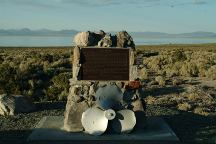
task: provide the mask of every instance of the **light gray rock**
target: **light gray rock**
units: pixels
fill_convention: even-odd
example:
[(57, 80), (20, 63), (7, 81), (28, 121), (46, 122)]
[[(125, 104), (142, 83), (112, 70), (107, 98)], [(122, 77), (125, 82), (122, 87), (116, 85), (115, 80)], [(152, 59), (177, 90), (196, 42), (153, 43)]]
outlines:
[(129, 77), (130, 81), (133, 81), (138, 78), (138, 69), (136, 65), (132, 65), (134, 66), (130, 66), (130, 79)]
[(83, 86), (81, 85), (75, 85), (70, 87), (69, 94), (67, 101), (65, 113), (64, 120), (64, 124), (63, 129), (64, 129), (70, 132), (78, 132), (83, 131), (83, 128), (81, 122), (82, 113), (88, 108), (89, 108), (88, 102), (86, 101), (85, 100), (82, 93), (83, 89)]
[(99, 41), (104, 37), (106, 33), (105, 32), (101, 30), (99, 33), (97, 33), (89, 31), (85, 32), (81, 32), (75, 35), (74, 40), (75, 45), (78, 46), (84, 46), (82, 47), (91, 46), (97, 46)]
[(80, 64), (80, 48), (77, 46), (76, 46), (73, 51), (73, 64), (75, 65)]
[(78, 80), (79, 78), (79, 76), (80, 72), (79, 74), (81, 66), (80, 61), (80, 49), (77, 45), (74, 49), (73, 54), (73, 78), (74, 80)]
[(111, 47), (112, 46), (112, 42), (111, 35), (105, 35), (98, 43), (98, 47)]
[(94, 96), (96, 92), (96, 89), (94, 84), (90, 86), (89, 91), (89, 95), (90, 95)]
[(108, 47), (116, 47), (127, 48), (131, 47), (131, 48), (135, 49), (135, 45), (132, 37), (125, 31), (121, 31), (119, 32), (115, 35), (114, 36), (108, 35), (103, 31), (102, 30), (98, 33), (97, 33), (89, 31), (85, 32), (81, 32), (75, 35), (74, 40), (75, 45), (78, 46), (84, 47), (91, 46)]
[(128, 47), (135, 48), (135, 45), (133, 40), (131, 36), (125, 31), (122, 31), (118, 32), (116, 36), (117, 36), (117, 47), (128, 48)]
[(14, 115), (20, 113), (27, 113), (33, 111), (35, 109), (35, 105), (26, 97), (21, 95), (11, 95), (4, 94), (0, 95), (0, 115), (6, 116), (10, 115)]
[(118, 81), (117, 80), (116, 84), (119, 89), (122, 89), (124, 86), (124, 82)]
[(74, 38), (74, 42), (76, 46), (88, 46), (89, 42), (88, 38), (89, 40), (89, 34), (91, 33), (87, 32), (79, 32), (81, 33), (76, 34)]
[(68, 100), (67, 102), (65, 114), (64, 119), (64, 125), (63, 129), (70, 132), (79, 132), (83, 131), (83, 125), (82, 127), (81, 120), (82, 114), (88, 107), (88, 105), (86, 101), (83, 101), (78, 103), (71, 100)]
[(130, 53), (130, 66), (134, 65), (135, 58), (135, 54), (134, 50), (131, 50)]

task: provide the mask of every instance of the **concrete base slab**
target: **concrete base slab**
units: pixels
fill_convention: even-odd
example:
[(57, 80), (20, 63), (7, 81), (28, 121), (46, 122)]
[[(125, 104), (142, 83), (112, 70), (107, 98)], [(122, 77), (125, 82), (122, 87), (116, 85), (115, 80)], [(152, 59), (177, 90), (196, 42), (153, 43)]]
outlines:
[(29, 137), (28, 139), (28, 143), (48, 143), (57, 144), (64, 143), (77, 144), (86, 143), (91, 144), (89, 143), (100, 144), (110, 144), (123, 143), (127, 144), (144, 143), (180, 143), (178, 138), (175, 134), (165, 122), (163, 119), (156, 117), (151, 117), (147, 118), (147, 127), (142, 129), (136, 130), (129, 134), (114, 134), (106, 133), (100, 136), (93, 136), (88, 134), (82, 133), (72, 133), (62, 130), (64, 117), (62, 116), (49, 116), (41, 119), (41, 121), (37, 124), (35, 129)]

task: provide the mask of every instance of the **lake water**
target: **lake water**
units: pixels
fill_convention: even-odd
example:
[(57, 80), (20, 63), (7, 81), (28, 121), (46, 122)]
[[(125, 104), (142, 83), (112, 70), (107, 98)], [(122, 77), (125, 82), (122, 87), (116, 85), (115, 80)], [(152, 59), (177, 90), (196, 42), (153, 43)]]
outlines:
[[(73, 37), (68, 37), (63, 36), (59, 37), (55, 36), (31, 36), (0, 36), (0, 46), (69, 46), (73, 45)], [(191, 44), (210, 43), (216, 43), (216, 38), (161, 38), (137, 37), (133, 37), (134, 40), (136, 45), (148, 45), (167, 44)]]

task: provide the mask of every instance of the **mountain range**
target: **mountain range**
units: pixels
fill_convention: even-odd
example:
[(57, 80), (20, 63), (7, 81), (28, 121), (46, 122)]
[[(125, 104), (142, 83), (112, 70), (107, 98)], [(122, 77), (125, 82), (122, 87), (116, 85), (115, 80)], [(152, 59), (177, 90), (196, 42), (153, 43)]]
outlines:
[[(51, 30), (47, 29), (33, 30), (26, 28), (22, 28), (24, 29), (10, 29), (4, 30), (6, 29), (0, 29), (0, 36), (73, 36), (80, 31), (74, 30)], [(139, 37), (144, 37), (142, 38), (149, 37), (153, 38), (170, 37), (193, 37), (198, 38), (215, 37), (216, 39), (216, 33), (210, 32), (199, 31), (195, 32), (188, 33), (172, 34), (160, 32), (151, 32), (145, 31), (147, 32), (129, 32), (132, 36)], [(114, 32), (108, 32), (114, 34), (117, 32), (112, 31)]]

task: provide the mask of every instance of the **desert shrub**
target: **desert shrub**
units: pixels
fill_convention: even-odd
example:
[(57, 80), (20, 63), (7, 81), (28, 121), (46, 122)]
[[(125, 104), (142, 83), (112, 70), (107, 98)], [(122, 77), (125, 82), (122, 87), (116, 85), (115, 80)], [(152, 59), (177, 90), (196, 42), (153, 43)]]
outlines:
[(177, 106), (179, 110), (187, 111), (191, 110), (191, 105), (188, 103), (187, 102), (183, 103), (178, 104), (178, 106)]
[(188, 94), (187, 98), (189, 99), (187, 100), (193, 101), (193, 102), (198, 100), (199, 98), (200, 100), (200, 97), (198, 93), (194, 92), (193, 92), (189, 94)]
[(207, 77), (215, 80), (216, 78), (216, 65), (215, 65), (213, 66), (212, 66), (207, 70), (205, 74), (206, 74)]
[(155, 81), (158, 82), (159, 85), (161, 86), (165, 86), (166, 84), (166, 82), (163, 76), (157, 76), (156, 78), (155, 76)]
[(152, 56), (152, 57), (145, 59), (144, 58), (143, 64), (147, 65), (147, 67), (155, 71), (159, 71), (160, 69), (160, 58), (157, 56)]
[(158, 53), (158, 55), (151, 56), (149, 57), (145, 57), (143, 60), (144, 65), (146, 65), (148, 69), (149, 70), (156, 73), (158, 75), (165, 75), (168, 77), (180, 76), (195, 77), (204, 77), (206, 76), (210, 78), (214, 78), (214, 65), (216, 65), (216, 53), (212, 51), (198, 51), (200, 50), (192, 51), (185, 51), (181, 49), (177, 49), (175, 50), (170, 51), (168, 50), (164, 50)]
[(60, 73), (59, 75), (55, 76), (51, 79), (51, 81), (54, 85), (55, 86), (58, 88), (63, 89), (64, 89), (68, 90), (69, 88), (69, 83), (68, 85), (69, 81), (69, 80), (72, 76), (71, 72), (67, 72), (69, 73)]
[(180, 71), (182, 64), (182, 62), (176, 62), (173, 64), (168, 64), (163, 67), (163, 71), (164, 70), (167, 77), (171, 77), (178, 76), (180, 75), (179, 69)]
[(47, 53), (43, 54), (45, 53), (41, 54), (40, 59), (43, 61), (48, 61), (50, 63), (54, 62), (53, 61), (53, 55)]
[(149, 104), (154, 104), (156, 99), (155, 97), (151, 96), (147, 96), (145, 100), (147, 104), (148, 104), (151, 105)]
[(70, 60), (71, 59), (59, 59), (59, 60), (52, 63), (51, 66), (53, 68), (61, 67), (70, 68), (71, 67)]
[(177, 78), (174, 78), (172, 81), (172, 85), (175, 86), (182, 84), (182, 80)]
[(51, 83), (49, 88), (48, 89), (44, 91), (46, 96), (47, 100), (66, 100), (67, 94), (68, 96), (69, 84), (69, 80), (71, 77), (71, 72), (67, 72), (69, 73), (60, 73), (59, 75), (55, 76), (51, 79)]
[(146, 68), (142, 68), (140, 71), (140, 79), (144, 80), (147, 79), (148, 79), (148, 72)]
[(51, 85), (52, 86), (49, 86), (45, 91), (44, 89), (45, 96), (44, 100), (53, 101), (54, 101), (58, 100), (58, 96), (61, 92), (61, 89), (60, 89), (56, 87)]
[[(58, 96), (60, 96), (62, 100), (67, 93), (67, 91), (62, 90), (62, 87), (68, 88), (69, 84), (60, 83), (55, 76), (59, 76), (59, 79), (65, 80), (63, 75), (59, 75), (66, 72), (71, 73), (71, 64), (69, 60), (71, 54), (69, 49), (51, 48), (53, 49), (45, 48), (42, 49), (38, 48), (30, 48), (32, 49), (24, 48), (25, 49), (19, 48), (15, 49), (1, 49), (0, 56), (0, 93), (22, 94), (31, 98), (35, 101), (45, 100), (47, 99), (58, 100)], [(50, 93), (47, 96), (45, 92)], [(45, 97), (50, 96), (49, 99)], [(67, 79), (66, 81), (67, 83), (69, 78)]]
[(178, 49), (176, 50), (171, 52), (171, 56), (170, 56), (172, 59), (172, 63), (180, 61), (183, 61), (187, 59), (187, 58), (183, 50), (182, 49)]
[(194, 77), (192, 76), (198, 76), (198, 72), (199, 72), (197, 67), (195, 63), (189, 62), (185, 62), (182, 66), (180, 70), (180, 74), (183, 76), (185, 76), (192, 77), (190, 76)]
[(19, 94), (21, 93), (20, 88), (19, 84), (18, 86), (18, 82), (17, 78), (18, 78), (16, 75), (16, 70), (13, 66), (12, 68), (9, 63), (5, 63), (0, 65), (0, 88), (3, 93), (14, 94)]
[(196, 107), (193, 112), (196, 114), (203, 115), (204, 116), (208, 116), (209, 114), (208, 110), (206, 108), (200, 107)]

